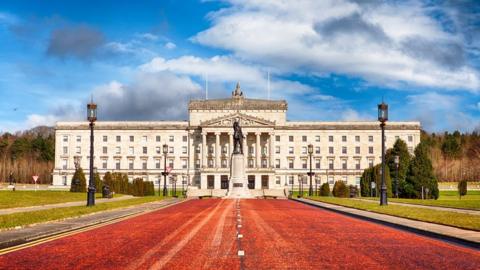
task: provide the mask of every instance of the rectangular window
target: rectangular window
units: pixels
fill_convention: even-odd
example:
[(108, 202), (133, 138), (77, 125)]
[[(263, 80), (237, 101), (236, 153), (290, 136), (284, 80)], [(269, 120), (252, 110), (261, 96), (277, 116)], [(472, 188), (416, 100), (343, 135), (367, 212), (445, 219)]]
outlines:
[(68, 142), (68, 136), (64, 135), (66, 136), (63, 136), (63, 142)]
[(289, 165), (289, 168), (292, 169), (294, 168), (294, 160), (293, 159), (289, 159), (288, 161)]
[(161, 136), (157, 135), (156, 138), (156, 142), (160, 142), (161, 140)]
[(129, 169), (132, 170), (134, 169), (134, 161), (133, 160), (129, 160)]
[(355, 148), (355, 152), (356, 154), (360, 154), (360, 146), (356, 146)]
[(408, 135), (408, 142), (413, 142), (413, 136), (412, 135)]
[(289, 136), (289, 142), (293, 142), (294, 140), (294, 136)]
[(221, 167), (224, 168), (228, 167), (227, 166), (227, 160), (226, 159), (222, 159), (221, 163)]
[(146, 147), (142, 147), (143, 153), (143, 154), (147, 154), (148, 150), (148, 148)]
[(129, 136), (129, 140), (130, 142), (134, 142), (134, 136)]
[(321, 152), (321, 148), (319, 147), (315, 147), (315, 152), (316, 154), (320, 154)]
[(161, 147), (157, 146), (155, 149), (156, 153), (157, 154), (161, 154)]
[(368, 159), (369, 168), (372, 168), (373, 167), (373, 163), (374, 163), (373, 159)]
[(104, 146), (102, 148), (102, 153), (104, 154), (108, 154), (108, 147)]
[(289, 154), (293, 154), (294, 152), (294, 147), (290, 146), (289, 149)]
[(77, 142), (81, 142), (81, 136), (76, 136), (76, 140)]
[(275, 139), (277, 142), (280, 142), (280, 137), (281, 136), (277, 135), (276, 134)]
[(108, 160), (104, 159), (102, 161), (102, 167), (103, 169), (107, 169), (107, 161)]
[(316, 142), (320, 142), (320, 136), (316, 135), (318, 136), (315, 136), (315, 140)]
[(334, 154), (334, 147), (330, 146), (329, 149), (329, 154)]
[(253, 159), (249, 159), (248, 162), (248, 166), (249, 168), (253, 168), (254, 166), (254, 160)]
[(201, 148), (199, 144), (195, 149), (196, 154), (200, 154), (201, 150)]
[(280, 168), (280, 159), (276, 159), (275, 162), (275, 168)]
[(307, 147), (302, 147), (302, 154), (307, 154)]
[(118, 136), (116, 136), (116, 141), (119, 142), (121, 142), (121, 136), (116, 135)]
[(321, 169), (321, 159), (315, 159), (315, 168), (317, 169)]
[(174, 147), (169, 147), (169, 152), (170, 154), (174, 154)]
[(65, 146), (63, 148), (63, 154), (66, 154), (64, 155), (68, 154), (68, 148), (69, 147)]
[(142, 136), (142, 142), (148, 142), (148, 136)]
[(107, 142), (108, 140), (108, 136), (105, 136), (104, 134), (103, 138), (103, 142)]
[(329, 165), (329, 169), (334, 169), (334, 160), (333, 159), (329, 159), (328, 161)]
[(169, 167), (173, 169), (174, 167), (174, 159), (169, 159), (168, 163), (169, 161)]
[(142, 162), (142, 168), (143, 170), (147, 170), (147, 162), (148, 161), (144, 160)]
[(187, 167), (187, 160), (186, 159), (182, 159), (181, 162), (182, 169), (186, 169)]
[(155, 167), (156, 169), (160, 169), (160, 159), (155, 159)]
[(121, 147), (117, 146), (116, 148), (116, 152), (114, 153), (118, 154), (121, 154)]
[(62, 169), (66, 170), (67, 168), (68, 163), (67, 159), (63, 159), (62, 162)]
[(307, 136), (302, 136), (302, 140), (303, 142), (307, 142)]
[(172, 142), (174, 142), (174, 136), (172, 135), (169, 136), (169, 141)]
[(276, 154), (280, 154), (280, 146), (275, 146), (275, 152)]
[(200, 159), (196, 159), (195, 162), (195, 167), (196, 169), (200, 168)]
[(115, 166), (116, 170), (120, 170), (120, 160), (116, 160), (115, 162)]
[(267, 159), (262, 159), (261, 163), (262, 167), (263, 168), (267, 168)]
[(373, 146), (369, 146), (369, 154), (373, 154), (374, 153)]
[(290, 185), (293, 185), (294, 181), (294, 176), (289, 176), (288, 179)]
[(342, 137), (342, 142), (346, 142), (347, 141), (347, 137), (348, 136), (344, 135)]
[(331, 134), (329, 137), (329, 142), (333, 142), (334, 140), (334, 138)]
[(373, 137), (371, 134), (369, 137), (368, 135), (368, 140), (369, 142), (373, 142)]
[(345, 169), (343, 170), (347, 169), (347, 161), (348, 160), (344, 159), (342, 161), (342, 169)]
[(360, 136), (356, 135), (358, 136), (355, 136), (355, 140), (356, 142), (360, 142)]
[(182, 146), (182, 154), (187, 154), (187, 146)]
[(360, 164), (361, 166), (360, 159), (356, 159), (355, 162), (355, 168), (358, 170), (360, 170)]
[(134, 155), (134, 147), (129, 147), (129, 155)]
[(82, 147), (78, 146), (76, 148), (76, 154), (81, 154), (81, 148)]
[(307, 159), (302, 159), (302, 167), (303, 169), (307, 169)]
[(182, 140), (183, 142), (187, 142), (188, 138), (187, 136), (182, 136)]
[(347, 154), (347, 148), (348, 147), (344, 146), (342, 148), (342, 154)]

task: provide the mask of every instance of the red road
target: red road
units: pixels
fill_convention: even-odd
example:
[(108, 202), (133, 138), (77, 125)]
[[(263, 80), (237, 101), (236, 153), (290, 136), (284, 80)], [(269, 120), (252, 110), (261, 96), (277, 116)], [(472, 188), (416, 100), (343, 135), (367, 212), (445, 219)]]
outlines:
[[(368, 222), (362, 221), (294, 202), (279, 200), (241, 200), (238, 208), (234, 200), (193, 200), (181, 204), (96, 229), (84, 232), (0, 256), (0, 269), (189, 269), (346, 269), (480, 269), (480, 252)], [(243, 250), (246, 256), (238, 257), (238, 250)], [(244, 237), (237, 240), (237, 229)]]

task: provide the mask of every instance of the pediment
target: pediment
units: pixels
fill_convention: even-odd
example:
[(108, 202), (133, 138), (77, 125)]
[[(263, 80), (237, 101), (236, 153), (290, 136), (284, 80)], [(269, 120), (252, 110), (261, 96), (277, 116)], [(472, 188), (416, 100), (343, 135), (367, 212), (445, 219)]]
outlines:
[(205, 127), (215, 126), (218, 127), (232, 127), (234, 122), (238, 119), (240, 122), (240, 126), (245, 127), (265, 127), (274, 126), (276, 122), (274, 122), (257, 117), (252, 116), (240, 113), (233, 114), (217, 118), (201, 122), (200, 126)]

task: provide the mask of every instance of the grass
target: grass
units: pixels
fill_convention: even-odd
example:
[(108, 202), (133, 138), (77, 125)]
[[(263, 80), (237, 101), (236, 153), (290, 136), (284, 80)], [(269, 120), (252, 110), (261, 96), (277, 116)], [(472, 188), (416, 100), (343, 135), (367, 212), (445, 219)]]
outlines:
[(343, 206), (384, 214), (416, 220), (423, 221), (456, 227), (473, 230), (480, 231), (480, 215), (471, 215), (446, 211), (442, 211), (420, 208), (405, 206), (395, 205), (381, 206), (374, 203), (351, 199), (346, 198), (324, 197), (311, 197), (311, 199), (319, 201)]
[[(0, 191), (0, 209), (23, 207), (42, 205), (60, 203), (78, 201), (86, 201), (87, 193), (77, 193), (66, 191), (16, 191)], [(96, 193), (96, 198), (102, 198), (101, 193)], [(122, 195), (115, 194), (115, 197), (122, 196)]]
[(126, 207), (146, 203), (165, 199), (161, 196), (149, 196), (145, 197), (138, 197), (127, 200), (101, 203), (91, 207), (82, 206), (78, 206), (35, 211), (26, 212), (4, 215), (0, 215), (0, 229), (13, 228), (17, 226), (22, 226), (56, 220), (59, 220), (67, 218), (76, 217), (87, 214)]

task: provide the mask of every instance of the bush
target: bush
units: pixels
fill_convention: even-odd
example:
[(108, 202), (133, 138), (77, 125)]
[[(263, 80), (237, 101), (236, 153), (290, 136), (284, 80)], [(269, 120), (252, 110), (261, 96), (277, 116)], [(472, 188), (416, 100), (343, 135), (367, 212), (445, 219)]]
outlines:
[(96, 192), (97, 193), (102, 193), (103, 183), (98, 172), (94, 175), (95, 184)]
[(349, 196), (352, 197), (358, 197), (358, 187), (354, 185), (349, 185)]
[(465, 196), (467, 193), (467, 181), (465, 180), (461, 180), (458, 184), (458, 190), (460, 198), (462, 197), (460, 196)]
[(336, 181), (334, 185), (333, 190), (332, 192), (335, 197), (347, 197), (349, 196), (349, 192), (348, 188), (344, 182), (342, 181)]
[(132, 187), (132, 193), (130, 193), (134, 196), (144, 196), (144, 183), (142, 178), (137, 178), (133, 180)]
[(75, 172), (73, 176), (71, 181), (71, 185), (70, 192), (86, 192), (86, 180), (85, 175), (82, 168), (79, 167)]
[(321, 185), (320, 190), (320, 196), (330, 196), (330, 187), (328, 183), (325, 183)]

